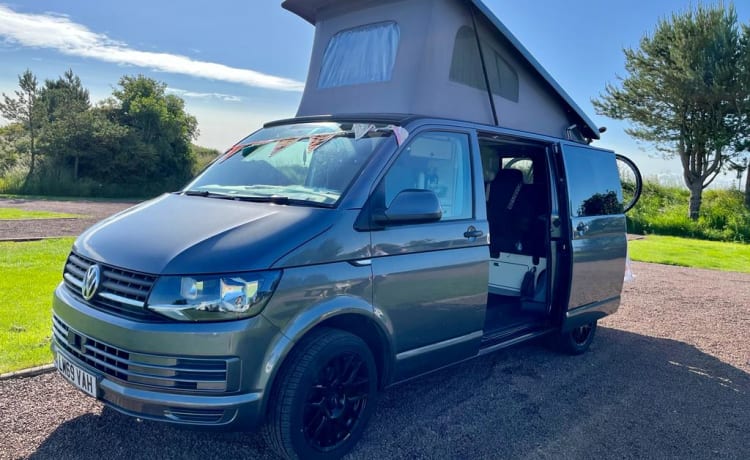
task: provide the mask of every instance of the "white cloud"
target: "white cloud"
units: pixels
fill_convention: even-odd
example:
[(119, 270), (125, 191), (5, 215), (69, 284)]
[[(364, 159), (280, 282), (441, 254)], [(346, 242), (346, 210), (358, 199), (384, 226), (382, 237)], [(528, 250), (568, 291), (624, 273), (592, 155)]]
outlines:
[(222, 81), (243, 84), (248, 86), (286, 91), (302, 91), (303, 83), (293, 80), (266, 74), (251, 70), (232, 67), (217, 63), (195, 60), (182, 55), (137, 50), (129, 47), (126, 43), (114, 40), (103, 34), (93, 32), (83, 25), (74, 22), (67, 16), (53, 13), (35, 14), (18, 13), (5, 6), (0, 4), (0, 38), (10, 43), (28, 47), (54, 49), (64, 54), (89, 58), (112, 63), (142, 67), (170, 73), (181, 74)]
[(166, 88), (166, 92), (177, 95), (181, 97), (193, 98), (202, 99), (218, 99), (227, 102), (241, 102), (242, 98), (239, 96), (220, 93), (212, 92), (208, 93), (204, 92), (195, 92), (187, 90), (175, 88)]

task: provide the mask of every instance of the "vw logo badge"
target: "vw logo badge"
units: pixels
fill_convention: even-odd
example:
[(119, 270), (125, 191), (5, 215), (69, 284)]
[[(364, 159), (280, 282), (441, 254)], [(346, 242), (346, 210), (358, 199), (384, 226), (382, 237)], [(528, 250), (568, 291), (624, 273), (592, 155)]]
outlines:
[(90, 266), (87, 270), (84, 276), (83, 282), (81, 288), (81, 293), (85, 300), (89, 300), (93, 298), (99, 286), (100, 280), (100, 267), (96, 264)]

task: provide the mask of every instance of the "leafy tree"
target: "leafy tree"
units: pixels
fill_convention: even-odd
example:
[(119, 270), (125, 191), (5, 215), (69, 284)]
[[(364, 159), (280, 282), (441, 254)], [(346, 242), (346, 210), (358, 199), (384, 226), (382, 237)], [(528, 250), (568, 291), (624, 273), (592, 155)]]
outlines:
[(607, 84), (603, 95), (592, 101), (598, 113), (617, 119), (628, 119), (633, 125), (626, 131), (633, 137), (651, 143), (668, 156), (678, 155), (682, 163), (684, 181), (690, 192), (689, 215), (692, 220), (698, 220), (702, 197), (702, 192), (717, 176), (730, 158), (737, 155), (736, 146), (744, 128), (741, 113), (742, 101), (747, 99), (747, 90), (741, 77), (744, 41), (738, 27), (737, 16), (732, 6), (725, 9), (721, 5), (712, 7), (699, 6), (696, 10), (683, 13), (659, 21), (653, 34), (641, 38), (639, 49), (624, 49), (628, 77), (620, 78), (620, 86)]
[(30, 165), (26, 180), (33, 176), (35, 170), (37, 150), (36, 143), (40, 122), (39, 115), (40, 115), (37, 104), (38, 89), (38, 83), (36, 78), (32, 72), (28, 69), (18, 78), (20, 89), (15, 91), (16, 98), (12, 98), (3, 93), (3, 102), (0, 102), (0, 113), (3, 117), (12, 122), (21, 124), (27, 132), (29, 137), (29, 144), (28, 148), (30, 155)]
[(191, 140), (197, 136), (197, 119), (184, 111), (184, 100), (176, 96), (166, 94), (166, 85), (153, 79), (139, 75), (121, 77), (118, 88), (113, 93), (114, 98), (107, 102), (105, 110), (111, 114), (113, 120), (128, 128), (129, 132), (123, 152), (127, 157), (120, 156), (117, 161), (121, 172), (130, 177), (135, 176), (148, 183), (158, 182), (175, 188), (191, 177), (195, 161), (194, 157), (191, 153)]
[(750, 151), (750, 111), (750, 26), (743, 24), (743, 32), (741, 42), (742, 51), (741, 68), (738, 76), (745, 89), (741, 103), (741, 107), (740, 126), (744, 128), (742, 136), (737, 145), (737, 150), (745, 150), (744, 162), (735, 162), (735, 166), (741, 164), (745, 166), (746, 175), (745, 184), (745, 193), (744, 203), (747, 209), (750, 209)]
[(6, 126), (0, 127), (0, 178), (7, 173), (21, 161), (20, 155), (18, 153), (18, 148), (26, 137), (24, 127), (17, 123), (13, 123)]
[(44, 117), (44, 123), (41, 130), (40, 139), (41, 147), (46, 154), (47, 159), (50, 163), (49, 168), (64, 168), (68, 166), (72, 169), (72, 176), (74, 180), (78, 179), (80, 157), (94, 154), (90, 148), (90, 141), (98, 136), (91, 130), (97, 127), (93, 122), (90, 111), (91, 107), (88, 90), (84, 88), (79, 77), (74, 74), (72, 70), (67, 70), (64, 75), (55, 80), (46, 80), (38, 95), (38, 106)]

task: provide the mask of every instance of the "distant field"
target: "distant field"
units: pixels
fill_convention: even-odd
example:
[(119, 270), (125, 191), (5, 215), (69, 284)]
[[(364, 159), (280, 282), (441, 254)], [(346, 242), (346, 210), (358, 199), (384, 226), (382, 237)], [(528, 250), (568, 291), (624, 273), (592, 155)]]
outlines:
[(750, 273), (750, 244), (729, 243), (663, 236), (649, 235), (645, 239), (629, 241), (630, 256), (633, 260), (645, 262), (691, 267)]
[(0, 242), (0, 291), (2, 298), (0, 305), (0, 374), (51, 362), (50, 343), (51, 319), (51, 301), (54, 288), (61, 280), (63, 264), (74, 240), (73, 238), (58, 239), (19, 243)]
[(0, 208), (0, 220), (10, 220), (33, 219), (62, 218), (79, 218), (86, 217), (81, 215), (44, 211), (32, 211), (13, 208)]

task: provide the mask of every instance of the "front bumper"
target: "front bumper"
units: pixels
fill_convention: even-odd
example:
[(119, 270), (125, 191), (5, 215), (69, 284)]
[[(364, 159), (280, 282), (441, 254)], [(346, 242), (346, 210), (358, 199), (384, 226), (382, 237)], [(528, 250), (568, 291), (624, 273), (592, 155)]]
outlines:
[(251, 429), (263, 422), (264, 388), (257, 388), (258, 374), (263, 367), (264, 351), (279, 331), (261, 316), (246, 320), (221, 323), (151, 323), (135, 321), (95, 309), (79, 301), (61, 284), (55, 291), (53, 306), (53, 326), (52, 351), (97, 377), (97, 397), (114, 409), (135, 417), (184, 425), (230, 429)]

